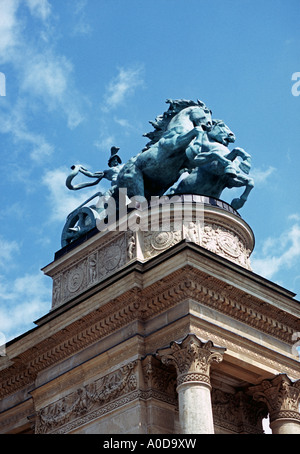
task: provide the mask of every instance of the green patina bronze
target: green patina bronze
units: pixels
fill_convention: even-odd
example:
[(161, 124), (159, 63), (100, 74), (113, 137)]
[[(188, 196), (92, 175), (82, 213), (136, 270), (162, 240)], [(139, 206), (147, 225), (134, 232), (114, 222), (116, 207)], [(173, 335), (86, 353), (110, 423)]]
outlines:
[[(153, 196), (161, 196), (165, 194), (190, 194), (203, 195), (219, 199), (225, 188), (246, 187), (240, 197), (232, 200), (231, 205), (235, 210), (240, 209), (246, 201), (250, 192), (254, 185), (253, 179), (248, 176), (251, 165), (251, 156), (241, 148), (234, 148), (231, 152), (227, 146), (235, 141), (235, 136), (222, 120), (213, 120), (211, 111), (202, 101), (180, 100), (166, 100), (169, 105), (168, 110), (151, 122), (154, 130), (144, 135), (150, 140), (143, 150), (123, 164), (117, 153), (120, 148), (112, 147), (109, 162), (109, 169), (93, 173), (79, 165), (72, 167), (72, 171), (66, 181), (67, 187), (72, 190), (77, 190), (90, 186), (98, 184), (103, 178), (111, 181), (111, 186), (104, 194), (98, 193), (94, 196), (102, 195), (106, 197), (113, 197), (118, 208), (119, 189), (125, 189), (129, 199), (139, 196), (148, 200)], [(93, 196), (68, 216), (62, 235), (62, 246), (64, 246), (95, 226), (95, 219), (104, 208), (100, 205), (85, 206)], [(94, 181), (73, 185), (72, 181), (79, 172), (90, 178), (94, 178)]]

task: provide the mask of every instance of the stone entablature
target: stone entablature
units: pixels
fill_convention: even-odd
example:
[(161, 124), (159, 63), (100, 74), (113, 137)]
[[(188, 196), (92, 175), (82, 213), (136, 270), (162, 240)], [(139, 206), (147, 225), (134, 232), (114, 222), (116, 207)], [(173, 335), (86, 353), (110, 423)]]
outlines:
[[(126, 326), (130, 326), (131, 336), (138, 328), (137, 321), (145, 326), (152, 326), (152, 320), (167, 311), (177, 307), (180, 314), (193, 313), (196, 321), (198, 311), (202, 322), (200, 331), (207, 332), (203, 323), (216, 324), (232, 332), (228, 338), (221, 332), (214, 332), (213, 341), (218, 345), (222, 345), (239, 355), (245, 355), (255, 361), (269, 367), (275, 373), (281, 371), (284, 363), (284, 371), (292, 377), (298, 377), (293, 365), (295, 360), (291, 352), (293, 333), (300, 331), (299, 320), (295, 304), (290, 298), (280, 295), (281, 301), (273, 290), (266, 288), (266, 294), (262, 300), (252, 295), (255, 283), (249, 294), (250, 287), (244, 290), (225, 283), (221, 280), (221, 276), (227, 279), (244, 280), (246, 276), (236, 274), (237, 270), (228, 268), (229, 274), (224, 276), (223, 263), (219, 263), (204, 251), (200, 252), (192, 243), (178, 244), (166, 261), (161, 254), (156, 259), (157, 278), (152, 282), (152, 273), (148, 261), (139, 266), (132, 264), (125, 275), (111, 282), (109, 287), (97, 288), (84, 303), (84, 309), (80, 313), (80, 300), (62, 311), (63, 307), (51, 312), (37, 322), (39, 326), (38, 331), (32, 333), (33, 347), (21, 347), (15, 358), (10, 358), (11, 364), (1, 371), (1, 379), (0, 396), (3, 397), (32, 382), (41, 371), (89, 346)], [(197, 268), (196, 263), (202, 257), (207, 266), (211, 263), (215, 277)], [(276, 345), (275, 351), (268, 349), (269, 344)], [(244, 340), (245, 329), (247, 330), (249, 341)], [(218, 267), (223, 271), (217, 276)], [(266, 343), (263, 339), (262, 333), (266, 335)], [(195, 265), (182, 265), (188, 262)], [(238, 343), (233, 339), (240, 339)]]

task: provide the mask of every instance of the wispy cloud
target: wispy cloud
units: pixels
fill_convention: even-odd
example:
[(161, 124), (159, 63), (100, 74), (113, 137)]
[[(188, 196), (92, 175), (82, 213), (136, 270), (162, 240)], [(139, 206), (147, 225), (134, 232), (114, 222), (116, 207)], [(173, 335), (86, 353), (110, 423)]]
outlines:
[(10, 241), (2, 236), (0, 238), (0, 338), (7, 341), (21, 334), (33, 326), (32, 321), (50, 310), (51, 302), (51, 282), (39, 271), (31, 274), (27, 273), (20, 277), (16, 278), (12, 277), (12, 271), (16, 268), (20, 255), (21, 250), (18, 242), (14, 241)]
[(15, 241), (8, 241), (4, 238), (0, 236), (0, 268), (7, 268), (12, 262), (14, 258), (15, 254), (19, 252), (19, 244)]
[(268, 178), (276, 172), (276, 169), (274, 167), (270, 166), (268, 168), (264, 169), (257, 168), (253, 168), (251, 171), (251, 177), (253, 178), (256, 185), (263, 185), (270, 179)]
[[(97, 192), (101, 191), (101, 185), (94, 186), (91, 188), (83, 189), (79, 191), (71, 191), (65, 186), (66, 178), (70, 174), (70, 169), (64, 168), (58, 168), (46, 172), (42, 180), (43, 184), (47, 186), (48, 190), (48, 200), (51, 210), (49, 218), (50, 221), (55, 221), (62, 222), (66, 220), (67, 215), (75, 209), (82, 203)], [(88, 182), (94, 181), (92, 179)]]
[(104, 103), (103, 110), (110, 110), (115, 108), (122, 104), (129, 95), (133, 94), (137, 87), (143, 86), (144, 82), (144, 66), (139, 66), (124, 68), (120, 68), (118, 74), (109, 84), (106, 91), (104, 98)]
[(0, 332), (4, 334), (6, 342), (26, 331), (34, 326), (32, 322), (49, 311), (51, 306), (51, 284), (41, 272), (38, 272), (30, 274), (28, 273), (13, 280), (8, 279), (0, 275)]
[(1, 35), (0, 44), (0, 61), (6, 60), (9, 56), (9, 51), (15, 46), (18, 41), (19, 30), (18, 27), (18, 21), (16, 16), (16, 12), (19, 5), (19, 0), (9, 0), (11, 1), (4, 0), (0, 0), (0, 37)]
[[(85, 119), (82, 113), (84, 102), (84, 96), (80, 96), (75, 86), (73, 74), (73, 67), (70, 61), (56, 49), (53, 30), (48, 23), (52, 17), (52, 8), (48, 0), (27, 0), (23, 3), (19, 0), (0, 0), (0, 63), (9, 64), (10, 72), (10, 78), (16, 77), (18, 90), (6, 97), (1, 104), (0, 121), (0, 132), (10, 134), (17, 142), (22, 142), (32, 148), (28, 155), (37, 163), (41, 163), (43, 158), (51, 155), (53, 148), (46, 138), (42, 136), (40, 132), (36, 133), (28, 121), (33, 111), (37, 113), (39, 109), (57, 112), (64, 117), (70, 130), (76, 127)], [(21, 7), (26, 3), (29, 13), (39, 21), (39, 26), (35, 30), (40, 30), (40, 34), (44, 39), (34, 40), (28, 27), (29, 23), (28, 17), (20, 17)]]
[(51, 11), (51, 6), (48, 1), (49, 0), (26, 0), (26, 3), (30, 10), (31, 14), (43, 20), (44, 20), (50, 15)]
[(26, 111), (27, 107), (23, 100), (18, 100), (12, 107), (5, 110), (0, 111), (0, 133), (11, 134), (14, 142), (18, 144), (22, 143), (27, 145), (30, 149), (29, 154), (30, 158), (37, 164), (41, 163), (53, 154), (54, 148), (42, 134), (34, 132), (28, 128), (26, 121)]
[(76, 35), (88, 35), (90, 34), (92, 29), (86, 17), (85, 9), (87, 4), (87, 0), (73, 0), (72, 4), (72, 8), (75, 20), (75, 23), (73, 27), (73, 34)]
[(269, 279), (273, 278), (275, 276), (281, 271), (290, 269), (296, 265), (300, 260), (300, 224), (295, 223), (290, 229), (282, 233), (279, 238), (274, 237), (270, 237), (266, 239), (259, 253), (253, 253), (252, 265), (253, 271)]
[(23, 74), (21, 86), (22, 91), (28, 94), (31, 98), (35, 98), (42, 102), (49, 111), (54, 110), (63, 112), (67, 120), (67, 125), (71, 130), (76, 127), (85, 119), (81, 112), (81, 107), (79, 102), (73, 102), (76, 97), (77, 91), (72, 80), (73, 67), (69, 60), (64, 56), (58, 55), (48, 50), (41, 54), (34, 53), (30, 50), (30, 57), (27, 63), (23, 67)]

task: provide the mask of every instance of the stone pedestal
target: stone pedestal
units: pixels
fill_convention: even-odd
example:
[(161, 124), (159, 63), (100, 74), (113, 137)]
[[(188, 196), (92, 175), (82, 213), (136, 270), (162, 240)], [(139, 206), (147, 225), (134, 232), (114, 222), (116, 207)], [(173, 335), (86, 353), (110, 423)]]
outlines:
[(246, 269), (251, 270), (250, 261), (250, 256), (254, 246), (254, 236), (252, 230), (240, 216), (226, 203), (218, 200), (202, 196), (188, 195), (161, 197), (148, 208), (132, 210), (127, 217), (121, 218), (118, 224), (112, 223), (106, 230), (99, 232), (96, 228), (85, 242), (76, 241), (58, 252), (55, 261), (43, 269), (53, 280), (53, 294), (52, 309), (56, 308), (103, 281), (116, 272), (120, 272), (129, 264), (137, 260), (144, 263), (184, 241), (195, 244)]
[[(162, 201), (146, 210), (136, 210), (120, 221), (116, 230), (94, 231), (57, 252), (53, 261), (42, 270), (53, 280), (53, 297), (47, 314), (35, 321), (36, 327), (5, 346), (7, 357), (0, 357), (0, 433), (45, 433), (148, 434), (215, 433), (242, 434), (262, 433), (262, 419), (269, 412), (273, 431), (279, 433), (285, 430), (297, 432), (299, 415), (297, 406), (300, 364), (293, 348), (295, 332), (299, 332), (300, 306), (293, 293), (253, 273), (250, 266), (249, 258), (254, 245), (253, 233), (247, 224), (230, 206), (218, 200), (186, 195), (171, 203)], [(276, 377), (284, 377), (283, 383)]]

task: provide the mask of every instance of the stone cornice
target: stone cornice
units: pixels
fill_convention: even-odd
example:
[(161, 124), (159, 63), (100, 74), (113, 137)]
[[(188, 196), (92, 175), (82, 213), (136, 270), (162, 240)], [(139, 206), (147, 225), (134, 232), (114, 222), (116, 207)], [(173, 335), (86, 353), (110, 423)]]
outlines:
[[(2, 397), (15, 391), (34, 381), (38, 373), (46, 368), (67, 358), (135, 320), (146, 323), (149, 319), (188, 298), (195, 300), (208, 307), (240, 321), (258, 330), (277, 338), (286, 343), (292, 344), (292, 334), (296, 331), (300, 331), (299, 319), (295, 316), (244, 292), (209, 275), (191, 265), (185, 265), (148, 285), (142, 288), (143, 278), (140, 286), (136, 286), (113, 298), (105, 304), (94, 309), (86, 310), (83, 316), (65, 326), (61, 323), (66, 314), (62, 313), (55, 319), (62, 328), (53, 333), (53, 321), (51, 321), (52, 330), (50, 337), (45, 337), (31, 346), (28, 339), (29, 348), (21, 353), (16, 357), (10, 358), (14, 364), (1, 371), (1, 381), (0, 396)], [(36, 330), (42, 329), (45, 333), (46, 323)], [(96, 298), (101, 301), (101, 291)], [(113, 297), (113, 286), (109, 290)], [(144, 266), (149, 269), (149, 262)], [(74, 306), (71, 310), (76, 311)], [(8, 356), (10, 351), (8, 347)]]

